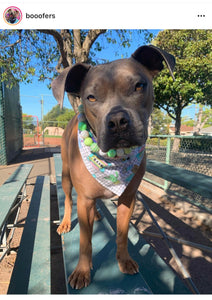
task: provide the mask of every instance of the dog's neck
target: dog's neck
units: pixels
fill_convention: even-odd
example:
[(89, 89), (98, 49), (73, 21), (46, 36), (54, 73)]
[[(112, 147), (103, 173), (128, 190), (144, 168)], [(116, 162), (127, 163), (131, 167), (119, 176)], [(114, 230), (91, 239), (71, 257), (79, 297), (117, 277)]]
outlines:
[(102, 152), (97, 143), (95, 138), (90, 130), (85, 118), (82, 114), (78, 114), (78, 144), (80, 153), (83, 161), (87, 169), (92, 176), (103, 186), (109, 190), (114, 194), (120, 196), (123, 192), (136, 173), (141, 163), (144, 156), (145, 149), (145, 145), (141, 146), (134, 147), (122, 149), (111, 149), (106, 153)]

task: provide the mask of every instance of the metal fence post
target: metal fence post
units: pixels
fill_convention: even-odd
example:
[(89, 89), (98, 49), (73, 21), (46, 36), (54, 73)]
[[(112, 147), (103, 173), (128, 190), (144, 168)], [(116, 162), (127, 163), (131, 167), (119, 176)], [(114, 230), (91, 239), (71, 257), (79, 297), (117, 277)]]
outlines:
[[(167, 138), (166, 153), (166, 164), (169, 164), (170, 162), (171, 146), (171, 138), (169, 135)], [(169, 185), (167, 180), (165, 180), (164, 183), (164, 188), (165, 192), (167, 190)]]

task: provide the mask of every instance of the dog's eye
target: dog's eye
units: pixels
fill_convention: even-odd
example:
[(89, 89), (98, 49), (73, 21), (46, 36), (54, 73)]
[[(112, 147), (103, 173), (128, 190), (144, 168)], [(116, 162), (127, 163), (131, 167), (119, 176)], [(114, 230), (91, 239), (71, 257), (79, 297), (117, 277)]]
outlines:
[(91, 102), (95, 102), (96, 100), (96, 98), (92, 95), (90, 95), (86, 98)]
[(135, 91), (139, 91), (137, 92), (142, 91), (143, 91), (144, 85), (144, 83), (138, 82), (135, 87)]

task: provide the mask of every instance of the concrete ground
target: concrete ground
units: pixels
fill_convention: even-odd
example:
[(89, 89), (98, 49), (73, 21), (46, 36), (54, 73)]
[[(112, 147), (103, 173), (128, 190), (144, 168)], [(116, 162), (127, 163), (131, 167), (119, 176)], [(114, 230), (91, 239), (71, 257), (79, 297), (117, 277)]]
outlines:
[[(146, 202), (149, 206), (158, 222), (165, 232), (173, 237), (179, 238), (212, 247), (212, 230), (202, 222), (200, 218), (194, 218), (192, 213), (195, 209), (195, 214), (198, 214), (195, 207), (187, 204), (182, 200), (177, 201), (178, 205), (176, 205), (176, 198), (174, 203), (169, 200), (170, 195), (165, 195), (162, 190), (145, 182), (142, 182), (140, 189)], [(29, 176), (27, 187), (27, 199), (23, 202), (19, 219), (20, 223), (24, 223), (29, 206), (34, 184), (38, 175), (49, 175), (51, 183), (51, 220), (57, 220), (58, 216), (57, 201), (55, 183), (55, 173), (54, 168), (53, 153), (61, 152), (59, 147), (42, 148), (24, 149), (21, 154), (8, 166), (0, 166), (0, 186), (12, 174), (19, 164), (24, 163), (32, 163), (34, 166)], [(212, 275), (212, 253), (182, 245), (174, 242), (173, 244), (176, 251), (201, 294), (212, 294), (212, 289), (211, 281)], [(140, 201), (137, 201), (132, 220), (135, 225), (143, 236), (169, 265), (180, 274), (178, 267), (161, 239), (150, 236), (146, 232), (157, 232), (156, 229)], [(62, 256), (61, 253), (60, 238), (56, 233), (56, 225), (52, 224), (51, 233), (51, 262), (52, 270), (51, 274), (52, 286), (52, 294), (63, 294), (65, 291)], [(0, 294), (6, 294), (13, 268), (16, 256), (16, 252), (14, 250), (11, 254), (4, 258), (0, 265)], [(23, 228), (16, 228), (11, 247), (17, 251), (20, 241)], [(205, 219), (212, 218), (209, 214), (204, 213)], [(203, 214), (200, 210), (199, 215)]]

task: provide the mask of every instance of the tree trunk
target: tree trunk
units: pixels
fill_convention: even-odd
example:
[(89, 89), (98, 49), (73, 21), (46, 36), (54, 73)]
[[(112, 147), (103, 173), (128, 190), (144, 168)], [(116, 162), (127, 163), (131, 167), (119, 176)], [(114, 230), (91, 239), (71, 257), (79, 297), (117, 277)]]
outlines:
[(175, 135), (180, 135), (181, 131), (180, 133), (181, 123), (181, 116), (182, 108), (178, 106), (175, 112), (176, 113), (175, 126)]
[(152, 117), (150, 114), (148, 125), (148, 136), (151, 135), (152, 125)]
[(81, 103), (81, 99), (78, 97), (74, 96), (69, 93), (66, 95), (68, 95), (68, 99), (72, 107), (76, 114), (77, 112), (78, 114), (78, 107)]
[[(75, 63), (87, 63), (91, 47), (98, 37), (100, 35), (107, 31), (104, 29), (93, 29), (89, 30), (87, 34), (83, 40), (81, 34), (81, 29), (76, 29), (72, 30), (72, 32), (66, 29), (59, 30), (60, 32), (56, 30), (38, 30), (43, 33), (52, 35), (57, 43), (57, 46), (61, 56), (56, 67), (56, 69), (60, 74), (64, 68), (71, 66)], [(78, 113), (78, 106), (80, 105), (80, 101), (79, 97), (75, 97), (69, 94), (68, 95), (69, 101), (73, 108), (76, 113)]]
[(200, 133), (201, 129), (202, 129), (209, 118), (210, 117), (206, 117), (203, 122), (202, 118), (203, 120), (203, 107), (200, 103), (199, 108), (197, 122), (197, 123), (194, 130), (194, 135), (200, 135)]
[[(73, 56), (75, 60), (75, 63), (87, 63), (90, 50), (90, 49), (95, 41), (98, 37), (100, 35), (106, 32), (106, 30), (96, 29), (98, 30), (90, 30), (84, 40), (85, 41), (82, 41), (81, 32), (79, 29), (74, 29), (73, 32), (73, 44), (74, 48), (73, 52)], [(72, 106), (75, 113), (78, 113), (78, 107), (81, 103), (80, 99), (79, 97), (75, 97), (69, 94), (68, 93), (68, 98), (70, 103)], [(67, 53), (71, 53), (72, 49), (71, 48), (72, 44), (70, 40), (69, 41), (69, 51), (67, 51)]]
[[(175, 123), (175, 135), (180, 135), (181, 131), (180, 133), (181, 123), (181, 116), (182, 108), (179, 103), (178, 106), (175, 111), (176, 116)], [(180, 143), (180, 139), (178, 138), (174, 138), (174, 140), (172, 150), (174, 152), (179, 152)]]

